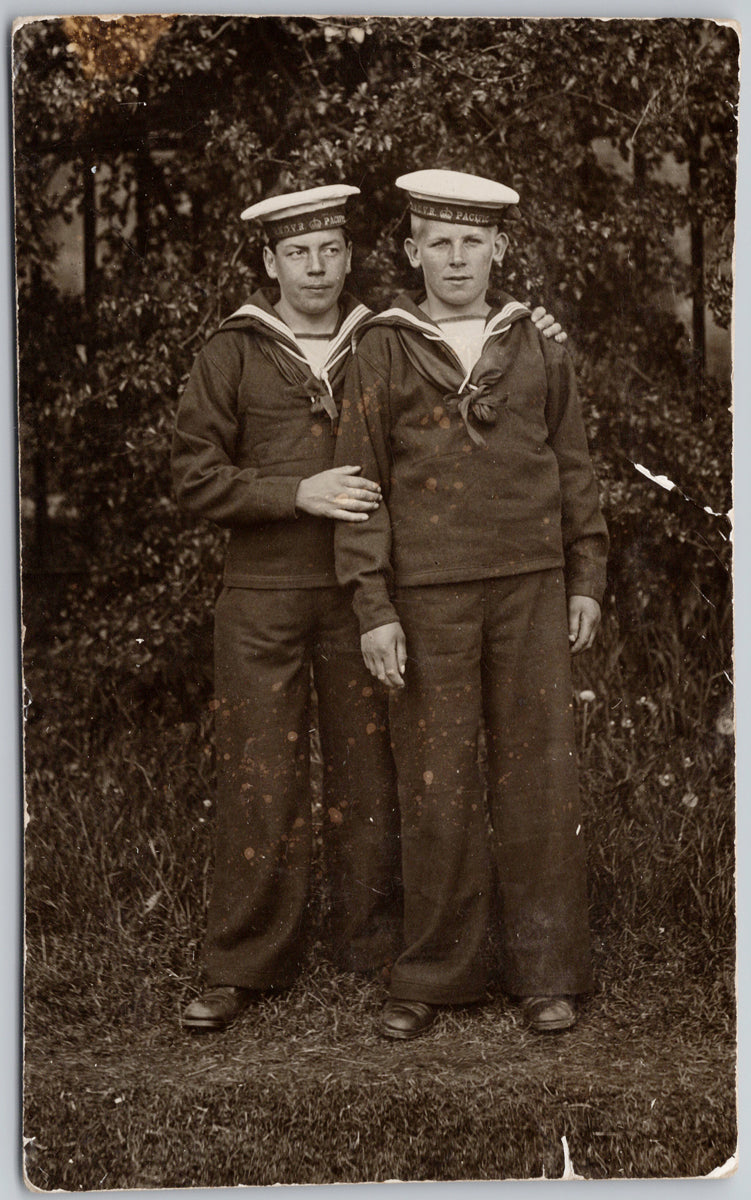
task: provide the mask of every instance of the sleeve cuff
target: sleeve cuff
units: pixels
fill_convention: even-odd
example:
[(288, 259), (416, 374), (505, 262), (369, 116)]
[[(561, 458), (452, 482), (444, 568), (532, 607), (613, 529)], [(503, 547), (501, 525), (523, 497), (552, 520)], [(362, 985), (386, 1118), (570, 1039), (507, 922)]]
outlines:
[(567, 597), (576, 596), (586, 596), (596, 600), (601, 606), (605, 588), (605, 579), (601, 577), (594, 578), (592, 574), (585, 574), (577, 573), (566, 576), (566, 591)]
[(253, 505), (254, 519), (258, 520), (259, 513), (263, 514), (263, 518), (272, 519), (295, 518), (298, 514), (295, 505), (296, 495), (302, 477), (282, 477), (261, 478), (255, 481), (255, 493)]
[(374, 629), (400, 620), (398, 615), (389, 597), (386, 581), (380, 577), (366, 587), (361, 586), (356, 589), (353, 598), (353, 607), (359, 621), (361, 635)]

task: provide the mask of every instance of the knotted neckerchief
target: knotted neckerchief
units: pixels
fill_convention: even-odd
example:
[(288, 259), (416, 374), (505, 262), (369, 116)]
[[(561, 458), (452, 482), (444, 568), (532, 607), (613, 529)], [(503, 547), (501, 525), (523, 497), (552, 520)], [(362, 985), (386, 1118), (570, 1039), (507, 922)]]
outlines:
[(481, 355), (470, 371), (466, 372), (442, 331), (409, 300), (409, 308), (393, 308), (370, 319), (367, 325), (386, 324), (395, 328), (398, 338), (411, 365), (434, 385), (445, 390), (444, 403), (460, 415), (470, 438), (475, 445), (485, 445), (485, 440), (470, 422), (470, 417), (478, 423), (492, 426), (496, 424), (500, 406), (507, 404), (508, 396), (497, 394), (497, 388), (517, 354), (522, 329), (513, 327), (529, 315), (529, 309), (515, 301), (510, 301), (499, 311), (491, 315), (486, 324)]
[(310, 364), (293, 332), (278, 316), (261, 293), (251, 303), (240, 308), (223, 323), (222, 328), (231, 326), (247, 329), (259, 335), (258, 342), (259, 349), (274, 365), (288, 385), (283, 395), (292, 402), (309, 401), (311, 414), (326, 412), (333, 424), (338, 420), (338, 411), (333, 389), (338, 386), (343, 376), (351, 350), (352, 335), (371, 314), (365, 306), (350, 300), (345, 302), (349, 309), (333, 335), (319, 377), (312, 370)]
[(467, 380), (464, 390), (446, 394), (443, 401), (448, 407), (457, 409), (474, 444), (485, 444), (485, 439), (472, 426), (469, 421), (470, 414), (480, 423), (494, 426), (497, 422), (499, 404), (507, 402), (507, 395), (501, 397), (490, 394), (503, 377), (504, 369), (492, 369), (484, 372), (481, 378), (476, 382)]

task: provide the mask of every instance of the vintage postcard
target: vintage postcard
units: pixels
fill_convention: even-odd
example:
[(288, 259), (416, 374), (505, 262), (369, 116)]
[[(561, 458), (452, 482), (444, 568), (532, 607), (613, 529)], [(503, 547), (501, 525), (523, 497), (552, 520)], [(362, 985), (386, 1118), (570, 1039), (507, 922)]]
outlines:
[(174, 15), (22, 17), (12, 29), (25, 771), (24, 1171), (38, 1191), (549, 1179), (680, 1179), (733, 1174), (736, 1152), (735, 827), (731, 497), (733, 272), (739, 84), (739, 27), (712, 19)]

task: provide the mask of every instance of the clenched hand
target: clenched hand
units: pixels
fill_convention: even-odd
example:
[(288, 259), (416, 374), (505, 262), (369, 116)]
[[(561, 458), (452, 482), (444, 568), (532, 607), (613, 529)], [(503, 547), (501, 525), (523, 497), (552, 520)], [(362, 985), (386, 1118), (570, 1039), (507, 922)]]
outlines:
[(300, 510), (318, 516), (353, 522), (365, 522), (371, 513), (377, 509), (381, 500), (380, 485), (366, 478), (359, 478), (360, 466), (346, 465), (327, 470), (301, 481), (296, 492), (295, 507)]
[(370, 672), (391, 690), (404, 687), (404, 673), (407, 659), (405, 634), (399, 622), (394, 622), (374, 629), (362, 635), (361, 646), (364, 662)]
[(600, 624), (601, 610), (599, 603), (588, 596), (571, 595), (568, 601), (569, 640), (571, 653), (575, 654), (591, 648)]

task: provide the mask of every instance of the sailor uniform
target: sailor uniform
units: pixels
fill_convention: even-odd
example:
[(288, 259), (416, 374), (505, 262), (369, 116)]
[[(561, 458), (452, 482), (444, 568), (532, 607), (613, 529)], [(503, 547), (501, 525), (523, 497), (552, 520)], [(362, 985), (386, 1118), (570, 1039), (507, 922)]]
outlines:
[(351, 969), (378, 968), (394, 951), (398, 874), (395, 778), (388, 737), (386, 707), (361, 661), (358, 632), (349, 596), (336, 585), (333, 557), (333, 522), (294, 510), (299, 482), (332, 467), (339, 399), (352, 336), (369, 311), (345, 295), (340, 298), (340, 323), (313, 366), (303, 344), (278, 316), (262, 291), (226, 321), (198, 355), (179, 407), (173, 450), (174, 487), (181, 507), (230, 529), (222, 592), (215, 613), (215, 708), (218, 787), (216, 861), (203, 957), (209, 983), (261, 989), (293, 982), (303, 948), (312, 856), (312, 823), (309, 770), (311, 668), (317, 694), (323, 766), (323, 824), (332, 912), (330, 933), (338, 963)]
[[(404, 689), (393, 693), (390, 716), (399, 780), (405, 896), (405, 949), (391, 973), (394, 998), (459, 1004), (480, 998), (487, 982), (481, 949), (491, 906), (492, 856), (498, 876), (504, 988), (515, 995), (576, 993), (590, 988), (585, 861), (576, 775), (566, 596), (576, 594), (601, 599), (607, 542), (570, 360), (564, 349), (538, 336), (524, 307), (505, 295), (487, 316), (479, 359), (470, 366), (459, 358), (451, 338), (406, 294), (393, 307), (361, 326), (345, 387), (337, 461), (361, 463), (364, 474), (380, 483), (385, 501), (367, 523), (335, 530), (337, 571), (341, 584), (355, 587), (354, 603), (363, 632), (400, 619), (406, 633), (408, 659)], [(477, 755), (481, 722), (485, 722), (491, 839), (488, 834)]]

